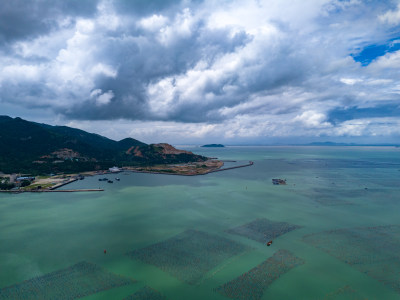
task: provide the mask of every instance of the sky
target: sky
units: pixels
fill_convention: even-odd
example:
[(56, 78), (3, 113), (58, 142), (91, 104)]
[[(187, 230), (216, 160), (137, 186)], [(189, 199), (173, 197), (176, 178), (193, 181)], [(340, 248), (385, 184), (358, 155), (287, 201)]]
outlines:
[(55, 125), (65, 125), (104, 135), (115, 140), (132, 137), (148, 143), (168, 142), (174, 144), (221, 143), (235, 145), (249, 144), (302, 143), (325, 141), (365, 143), (400, 143), (400, 0), (306, 0), (118, 0), (68, 0), (3, 0), (0, 9), (0, 114)]

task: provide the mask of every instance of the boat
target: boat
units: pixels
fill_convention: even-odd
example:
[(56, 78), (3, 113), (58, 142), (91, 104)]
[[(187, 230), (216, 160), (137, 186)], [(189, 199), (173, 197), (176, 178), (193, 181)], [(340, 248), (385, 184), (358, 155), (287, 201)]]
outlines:
[(115, 178), (116, 181), (120, 181), (120, 178)]
[(272, 183), (275, 185), (286, 185), (286, 179), (272, 179)]
[(106, 181), (109, 183), (113, 183), (113, 181), (111, 180)]

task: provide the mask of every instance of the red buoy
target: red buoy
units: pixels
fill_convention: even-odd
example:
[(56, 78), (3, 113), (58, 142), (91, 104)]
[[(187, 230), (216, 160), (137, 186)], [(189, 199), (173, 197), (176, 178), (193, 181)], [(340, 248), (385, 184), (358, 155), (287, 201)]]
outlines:
[(270, 240), (267, 244), (267, 246), (270, 246), (272, 244), (272, 240)]
[(108, 253), (106, 252), (108, 251), (104, 250), (104, 254)]

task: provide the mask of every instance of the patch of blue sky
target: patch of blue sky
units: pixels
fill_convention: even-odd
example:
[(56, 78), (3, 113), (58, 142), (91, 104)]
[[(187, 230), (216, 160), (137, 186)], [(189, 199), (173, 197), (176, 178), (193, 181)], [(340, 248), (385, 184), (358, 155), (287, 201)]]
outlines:
[(387, 104), (389, 105), (382, 105), (373, 107), (365, 108), (354, 107), (344, 108), (340, 108), (330, 111), (328, 121), (331, 123), (336, 124), (340, 123), (344, 121), (358, 119), (374, 118), (389, 117), (400, 117), (400, 105)]
[(400, 38), (398, 37), (389, 40), (383, 44), (371, 44), (357, 50), (357, 52), (350, 54), (356, 62), (361, 62), (362, 66), (366, 66), (370, 64), (373, 60), (386, 54), (387, 53), (394, 52), (400, 50)]

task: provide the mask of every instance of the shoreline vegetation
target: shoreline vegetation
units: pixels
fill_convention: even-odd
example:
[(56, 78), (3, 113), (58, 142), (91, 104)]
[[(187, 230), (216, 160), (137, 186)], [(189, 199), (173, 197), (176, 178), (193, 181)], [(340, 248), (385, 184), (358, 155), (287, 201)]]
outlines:
[[(6, 190), (0, 190), (0, 192), (7, 193), (40, 192), (85, 192), (104, 191), (104, 189), (70, 189), (60, 190), (59, 188), (88, 176), (93, 176), (111, 174), (117, 174), (121, 172), (143, 173), (184, 176), (192, 176), (205, 175), (211, 173), (251, 166), (255, 163), (251, 161), (245, 164), (224, 168), (224, 162), (220, 160), (210, 159), (200, 162), (195, 162), (176, 164), (163, 164), (148, 166), (124, 167), (120, 168), (118, 172), (112, 172), (107, 170), (82, 172), (78, 174), (65, 174), (50, 176), (39, 176), (29, 185), (18, 189)], [(6, 174), (5, 174), (2, 176), (11, 176)]]
[[(147, 144), (129, 137), (118, 141), (113, 140), (100, 135), (65, 126), (55, 126), (27, 121), (20, 118), (13, 118), (6, 116), (0, 116), (0, 178), (0, 191), (13, 193), (28, 192), (51, 192), (75, 181), (84, 179), (85, 176), (91, 176), (109, 174), (115, 174), (121, 171), (127, 172), (190, 176), (203, 175), (230, 169), (252, 165), (252, 161), (242, 166), (235, 166), (228, 168), (223, 168), (225, 162), (214, 158), (196, 154), (190, 151), (178, 149), (167, 143)], [(69, 190), (68, 191), (102, 191), (102, 189), (93, 189)], [(210, 144), (204, 146), (221, 147), (221, 144)], [(110, 184), (114, 181), (106, 179)]]

